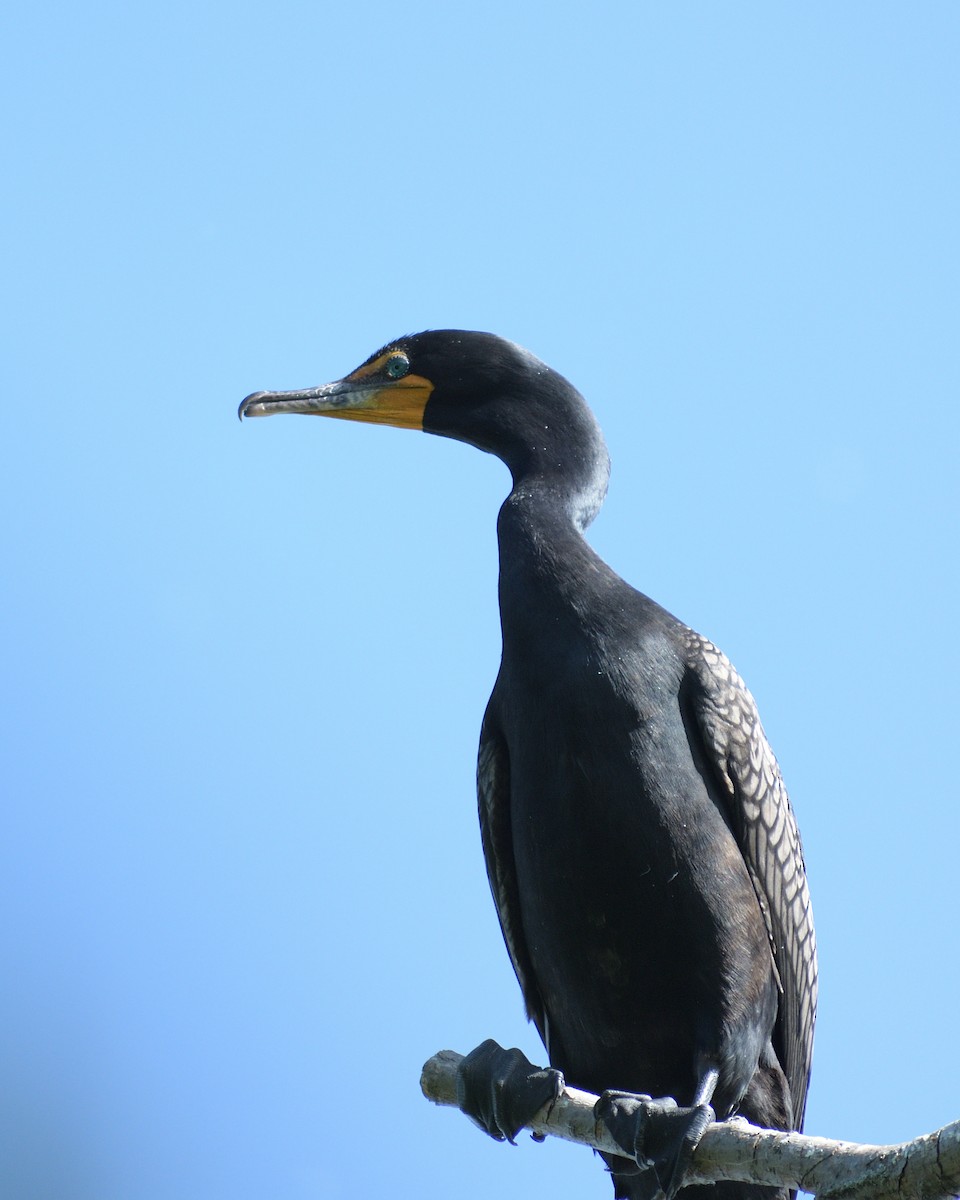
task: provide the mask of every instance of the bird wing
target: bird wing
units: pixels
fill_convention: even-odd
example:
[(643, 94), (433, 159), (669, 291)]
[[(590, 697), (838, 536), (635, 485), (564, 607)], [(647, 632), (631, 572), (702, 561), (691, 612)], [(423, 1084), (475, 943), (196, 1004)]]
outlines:
[(747, 866), (769, 934), (781, 990), (773, 1044), (790, 1086), (796, 1128), (801, 1130), (810, 1071), (817, 993), (817, 964), (815, 936), (800, 835), (776, 759), (764, 733), (754, 699), (727, 657), (707, 640), (690, 630), (687, 638), (688, 698), (707, 758), (722, 793), (724, 809)]
[(528, 1017), (536, 1026), (549, 1054), (551, 1049), (546, 1015), (524, 935), (513, 847), (511, 822), (509, 757), (505, 741), (496, 728), (489, 706), (482, 725), (477, 771), (478, 804), (482, 843), (488, 877), (503, 935), (524, 999)]

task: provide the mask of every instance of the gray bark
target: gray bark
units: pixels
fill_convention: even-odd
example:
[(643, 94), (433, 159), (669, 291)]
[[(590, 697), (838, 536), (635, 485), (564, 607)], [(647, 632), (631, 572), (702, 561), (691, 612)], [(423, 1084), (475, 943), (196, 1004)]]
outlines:
[[(688, 1183), (708, 1183), (724, 1180), (750, 1182), (798, 1189), (828, 1200), (938, 1200), (960, 1196), (960, 1120), (935, 1132), (899, 1145), (872, 1146), (798, 1134), (760, 1129), (739, 1118), (710, 1125), (695, 1153)], [(528, 1127), (532, 1133), (557, 1137), (611, 1153), (622, 1154), (603, 1126), (598, 1126), (592, 1112), (597, 1096), (567, 1087), (554, 1105), (540, 1110)], [(420, 1083), (425, 1097), (440, 1105), (457, 1106), (456, 1072), (462, 1056), (452, 1051), (441, 1051), (424, 1065)]]

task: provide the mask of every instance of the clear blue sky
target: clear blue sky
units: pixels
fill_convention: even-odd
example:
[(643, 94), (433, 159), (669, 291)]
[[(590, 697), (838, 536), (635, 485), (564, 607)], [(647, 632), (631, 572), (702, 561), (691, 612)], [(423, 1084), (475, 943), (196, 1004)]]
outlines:
[(494, 518), (508, 481), (502, 465), (465, 446), (403, 431), (293, 418), (238, 424), (235, 407), (248, 391), (336, 379), (391, 336), (433, 325), (490, 329), (525, 344), (572, 379), (594, 404), (614, 457), (612, 488), (592, 541), (625, 577), (723, 646), (753, 687), (804, 832), (820, 936), (823, 985), (808, 1130), (878, 1142), (920, 1134), (959, 1115), (957, 652), (960, 8), (947, 3), (518, 4), (114, 3), (20, 5), (4, 19), (2, 547), (4, 612), (0, 1179), (10, 1200), (346, 1200), (355, 1196), (608, 1198), (609, 1185), (591, 1154), (555, 1144), (501, 1148), (418, 1095), (421, 1062), (441, 1046), (466, 1050), (488, 1035), (543, 1057), (525, 1020), (484, 879), (472, 783), (479, 722), (498, 662)]

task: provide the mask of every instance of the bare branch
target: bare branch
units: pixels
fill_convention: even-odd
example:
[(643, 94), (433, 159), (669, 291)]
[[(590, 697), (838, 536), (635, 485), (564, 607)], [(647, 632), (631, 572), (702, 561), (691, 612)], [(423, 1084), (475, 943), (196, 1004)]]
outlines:
[[(730, 1180), (793, 1188), (834, 1200), (939, 1200), (960, 1196), (960, 1120), (936, 1132), (895, 1146), (873, 1146), (760, 1129), (738, 1118), (710, 1125), (695, 1153), (693, 1170), (687, 1182), (702, 1184)], [(543, 1107), (528, 1127), (533, 1133), (558, 1137), (613, 1154), (622, 1154), (603, 1126), (598, 1126), (592, 1112), (597, 1096), (567, 1087), (552, 1108)], [(420, 1084), (425, 1097), (437, 1104), (457, 1107), (457, 1067), (463, 1056), (453, 1051), (441, 1051), (424, 1065)]]

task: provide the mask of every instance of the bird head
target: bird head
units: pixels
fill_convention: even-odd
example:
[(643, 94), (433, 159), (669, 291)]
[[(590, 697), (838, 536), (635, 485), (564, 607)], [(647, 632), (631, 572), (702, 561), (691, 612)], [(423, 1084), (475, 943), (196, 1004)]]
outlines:
[(241, 419), (289, 412), (413, 428), (463, 441), (501, 457), (517, 479), (532, 473), (577, 476), (584, 470), (602, 475), (605, 489), (607, 460), (601, 433), (583, 398), (569, 382), (524, 348), (490, 333), (457, 330), (437, 330), (406, 336), (388, 343), (342, 379), (317, 387), (287, 392), (257, 392), (245, 398), (238, 411)]

